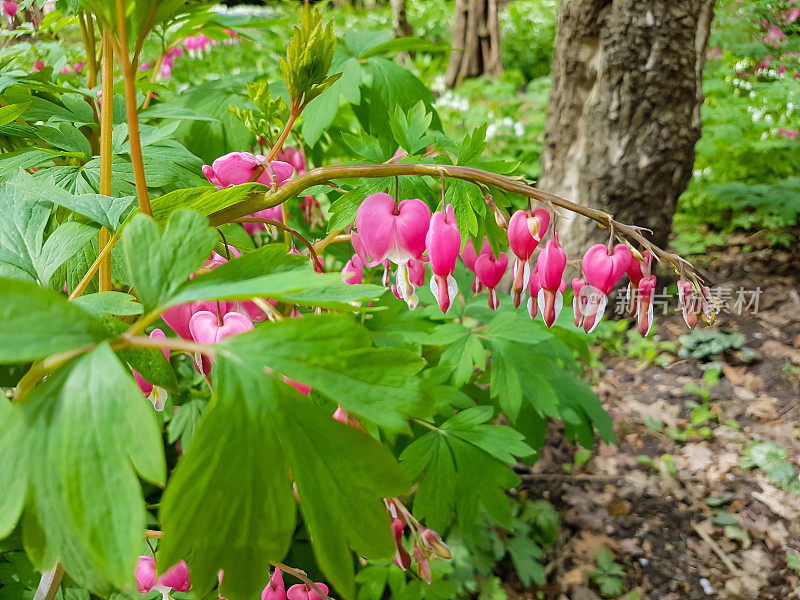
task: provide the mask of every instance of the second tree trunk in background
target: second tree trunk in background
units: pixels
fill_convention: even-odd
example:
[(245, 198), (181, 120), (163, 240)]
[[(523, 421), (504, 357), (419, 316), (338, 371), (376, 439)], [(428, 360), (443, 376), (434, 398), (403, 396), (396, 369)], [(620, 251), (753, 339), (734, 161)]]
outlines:
[(456, 0), (454, 19), (452, 49), (446, 77), (448, 87), (455, 87), (465, 79), (482, 75), (497, 75), (503, 72), (500, 50), (500, 38), (498, 12), (498, 0)]
[[(700, 139), (703, 72), (715, 0), (651, 0), (561, 0), (552, 68), (552, 81), (542, 158), (542, 176), (537, 187), (571, 200), (609, 212), (619, 221), (641, 225), (654, 230), (653, 242), (662, 246), (667, 241), (678, 197), (685, 189), (693, 173), (695, 143)], [(608, 233), (583, 220), (566, 218), (560, 224), (564, 245), (573, 255), (595, 242), (606, 240)]]

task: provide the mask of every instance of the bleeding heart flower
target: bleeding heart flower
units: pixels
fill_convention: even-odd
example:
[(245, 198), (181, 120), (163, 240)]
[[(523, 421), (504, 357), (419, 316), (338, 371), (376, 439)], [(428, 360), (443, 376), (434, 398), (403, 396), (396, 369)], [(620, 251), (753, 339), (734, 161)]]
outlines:
[(191, 588), (191, 581), (188, 566), (183, 560), (170, 568), (161, 576), (157, 577), (155, 561), (152, 556), (139, 556), (134, 572), (139, 593), (147, 593), (154, 589), (162, 594), (163, 599), (168, 600), (170, 590), (185, 592)]
[(425, 580), (430, 585), (432, 578), (432, 576), (428, 560), (422, 549), (417, 542), (415, 542), (412, 550), (414, 559), (417, 564), (417, 573), (420, 578)]
[[(256, 212), (249, 216), (257, 218), (269, 219), (283, 223), (283, 211), (281, 206), (277, 206)], [(264, 231), (267, 229), (267, 225), (263, 223), (254, 223), (242, 223), (242, 225), (249, 235), (253, 236), (257, 231)]]
[(18, 10), (18, 3), (13, 0), (3, 0), (3, 10), (9, 17), (13, 17), (17, 14)]
[(191, 582), (190, 575), (187, 563), (183, 560), (178, 563), (167, 570), (164, 574), (159, 577), (159, 583), (164, 586), (168, 587), (180, 592), (187, 592), (191, 587)]
[[(467, 268), (475, 274), (475, 263), (478, 256), (475, 250), (472, 238), (469, 238), (465, 247), (461, 252), (460, 257)], [(473, 293), (477, 294), (482, 290), (482, 286), (476, 273), (471, 286)], [(483, 254), (492, 254), (491, 247), (487, 238), (485, 236), (480, 253)]]
[(642, 337), (646, 337), (651, 329), (653, 322), (653, 301), (656, 282), (656, 277), (652, 275), (648, 277), (643, 277), (638, 281), (637, 290), (638, 322), (638, 331)]
[(539, 309), (538, 297), (541, 289), (541, 285), (538, 270), (538, 264), (534, 264), (532, 272), (528, 278), (529, 284), (529, 297), (527, 301), (527, 307), (531, 318), (533, 319), (537, 316)]
[(193, 339), (192, 335), (189, 329), (189, 322), (191, 318), (196, 312), (203, 311), (209, 311), (217, 315), (224, 315), (234, 309), (235, 304), (227, 301), (198, 301), (196, 302), (183, 303), (169, 308), (161, 315), (162, 320), (178, 335), (182, 338), (189, 340)]
[(544, 235), (549, 225), (551, 215), (545, 208), (537, 208), (533, 213), (523, 210), (519, 210), (514, 213), (509, 221), (507, 234), (510, 248), (516, 257), (514, 265), (514, 277), (512, 286), (515, 307), (518, 307), (521, 301), (521, 293), (528, 284), (529, 270), (528, 261)]
[(582, 265), (587, 283), (606, 295), (610, 293), (618, 281), (628, 270), (633, 259), (629, 245), (620, 243), (613, 247), (613, 251), (610, 255), (606, 246), (602, 244), (595, 244), (587, 250), (583, 258)]
[(555, 234), (553, 239), (549, 240), (544, 248), (540, 253), (537, 260), (537, 269), (540, 288), (537, 294), (537, 303), (541, 311), (544, 322), (549, 328), (555, 322), (563, 306), (563, 299), (561, 287), (563, 283), (563, 273), (567, 262), (566, 254), (559, 242), (557, 234)]
[(35, 61), (32, 68), (32, 72), (37, 72), (44, 68), (46, 66), (45, 65), (44, 61), (38, 60), (36, 61)]
[(333, 419), (348, 425), (354, 428), (359, 428), (359, 423), (355, 418), (351, 416), (349, 412), (344, 409), (340, 404), (335, 411), (332, 416)]
[(405, 527), (404, 523), (399, 518), (393, 518), (391, 524), (392, 534), (396, 549), (393, 560), (395, 564), (403, 570), (407, 570), (411, 563), (411, 557), (403, 545), (403, 534)]
[(420, 531), (420, 536), (426, 548), (441, 558), (448, 560), (452, 558), (451, 552), (447, 545), (442, 540), (438, 533), (426, 527)]
[(431, 217), (429, 208), (421, 199), (404, 199), (398, 206), (390, 195), (385, 193), (376, 193), (367, 197), (358, 208), (356, 222), (358, 233), (353, 245), (366, 266), (375, 266), (387, 258), (396, 265), (406, 264), (410, 259), (419, 259), (425, 250), (425, 242)]
[(701, 298), (695, 295), (692, 285), (689, 281), (683, 279), (677, 282), (679, 301), (684, 319), (687, 325), (690, 329), (694, 329), (697, 325), (700, 308)]
[[(319, 593), (311, 587), (305, 584), (297, 584), (292, 586), (291, 586), (287, 592), (287, 600), (323, 600)], [(329, 590), (326, 585), (315, 581), (315, 585), (326, 595), (328, 594)]]
[[(489, 290), (488, 306), (495, 311), (499, 305), (499, 300), (495, 289), (502, 279), (507, 269), (508, 263), (508, 257), (505, 253), (501, 253), (496, 258), (488, 244), (488, 240), (484, 237), (484, 248), (482, 248), (481, 253), (475, 260), (474, 267), (476, 277), (481, 286), (486, 286)], [(468, 241), (467, 246), (472, 245)]]
[(358, 254), (353, 254), (349, 261), (345, 265), (341, 272), (345, 283), (352, 285), (363, 283), (364, 269), (364, 265)]
[(708, 286), (701, 286), (700, 290), (701, 298), (701, 316), (705, 324), (709, 326), (713, 325), (715, 321), (721, 305), (721, 301), (718, 299), (713, 297)]
[(424, 202), (418, 199), (403, 200), (398, 206), (390, 195), (385, 193), (376, 193), (367, 197), (358, 208), (356, 222), (358, 232), (351, 235), (353, 246), (365, 266), (373, 267), (387, 259), (399, 266), (396, 279), (398, 294), (413, 308), (417, 301), (413, 293), (408, 267), (408, 262), (412, 259), (419, 260), (426, 248), (425, 243), (430, 221), (430, 210)]
[(443, 313), (447, 312), (458, 290), (456, 282), (452, 275), (460, 249), (461, 238), (456, 222), (452, 205), (447, 204), (444, 213), (438, 211), (432, 216), (426, 238), (426, 245), (433, 275), (430, 286), (432, 292), (437, 298), (439, 306)]
[(282, 571), (276, 568), (268, 584), (263, 590), (261, 594), (261, 600), (286, 600), (287, 594), (286, 596), (285, 585), (282, 576)]
[[(213, 312), (204, 310), (194, 313), (189, 322), (189, 328), (192, 337), (197, 343), (213, 345), (227, 337), (255, 329), (254, 325), (247, 316), (237, 312), (230, 312), (224, 315), (220, 325), (219, 318)], [(202, 372), (207, 375), (210, 370), (210, 364), (206, 364), (198, 353), (195, 362), (196, 366), (202, 364)], [(213, 361), (213, 355), (208, 357)]]
[[(132, 369), (133, 375), (136, 382), (140, 388), (144, 396), (150, 400), (157, 411), (163, 411), (166, 400), (168, 396), (167, 391), (163, 388), (153, 385), (148, 382), (134, 369)], [(150, 339), (166, 339), (166, 336), (161, 329), (156, 328), (150, 334)], [(169, 363), (170, 353), (168, 348), (162, 348), (162, 352)]]
[(627, 271), (630, 280), (627, 289), (627, 296), (626, 307), (628, 314), (633, 315), (637, 314), (637, 309), (636, 305), (637, 297), (634, 292), (637, 288), (639, 283), (643, 277), (649, 277), (651, 273), (652, 257), (651, 253), (646, 249), (642, 254), (642, 259), (640, 260), (633, 256)]
[(307, 165), (306, 159), (302, 151), (290, 146), (284, 146), (276, 155), (277, 160), (286, 162), (292, 165), (298, 174), (304, 173), (306, 171)]
[(245, 152), (231, 152), (214, 160), (211, 166), (205, 165), (201, 169), (211, 183), (219, 189), (252, 181), (258, 169), (261, 173), (255, 180), (265, 185), (270, 185), (272, 181), (270, 174), (270, 167), (275, 175), (278, 186), (293, 175), (294, 169), (290, 164), (280, 161), (267, 162), (265, 157)]

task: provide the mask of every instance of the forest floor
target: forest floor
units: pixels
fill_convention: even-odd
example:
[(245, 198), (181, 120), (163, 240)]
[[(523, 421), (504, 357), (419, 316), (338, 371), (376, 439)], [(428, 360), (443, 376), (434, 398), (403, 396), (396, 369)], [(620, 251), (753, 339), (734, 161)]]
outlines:
[[(747, 252), (735, 244), (710, 256), (699, 268), (713, 287), (750, 290), (761, 288), (757, 313), (720, 314), (716, 331), (743, 333), (746, 347), (755, 352), (735, 350), (703, 358), (681, 358), (673, 352), (660, 352), (648, 362), (621, 352), (598, 351), (601, 363), (594, 386), (616, 423), (618, 445), (597, 445), (588, 461), (554, 427), (535, 467), (521, 474), (528, 497), (549, 499), (562, 515), (561, 541), (548, 557), (548, 587), (529, 590), (511, 580), (505, 585), (511, 599), (593, 600), (612, 597), (670, 600), (711, 598), (800, 599), (800, 499), (796, 465), (800, 465), (800, 262), (797, 250), (754, 249)], [(603, 596), (593, 573), (601, 546), (611, 550), (624, 572), (621, 595)], [(660, 339), (675, 342), (687, 331), (679, 312), (655, 318)], [(718, 361), (719, 381), (709, 387), (702, 374), (711, 360)]]

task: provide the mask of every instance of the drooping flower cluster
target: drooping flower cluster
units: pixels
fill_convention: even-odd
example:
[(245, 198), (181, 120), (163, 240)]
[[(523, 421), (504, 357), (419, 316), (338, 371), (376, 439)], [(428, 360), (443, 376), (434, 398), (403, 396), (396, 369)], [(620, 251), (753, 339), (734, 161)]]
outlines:
[(191, 579), (187, 563), (183, 560), (170, 568), (159, 577), (156, 570), (155, 558), (144, 555), (139, 557), (134, 572), (137, 587), (140, 593), (149, 593), (152, 589), (162, 593), (163, 600), (168, 600), (171, 591), (186, 592), (191, 588)]
[[(479, 254), (470, 238), (462, 250), (460, 235), (452, 206), (431, 215), (427, 205), (419, 199), (396, 201), (390, 194), (381, 192), (368, 196), (359, 207), (351, 237), (355, 253), (342, 271), (344, 281), (354, 284), (364, 281), (364, 268), (384, 265), (383, 285), (389, 286), (389, 264), (398, 266), (392, 292), (414, 309), (417, 305), (416, 288), (424, 284), (427, 262), (431, 267), (430, 289), (442, 311), (447, 312), (458, 291), (453, 274), (459, 253), (463, 263), (475, 275), (472, 285), (474, 294), (487, 288), (489, 308), (498, 309), (499, 299), (496, 291), (508, 270), (509, 258), (506, 253), (494, 253), (488, 239), (484, 237)], [(549, 232), (551, 217), (546, 208), (516, 210), (508, 221), (507, 232), (508, 247), (514, 257), (510, 285), (514, 306), (519, 307), (524, 293), (528, 293), (527, 308), (532, 319), (540, 314), (548, 328), (555, 323), (563, 307), (564, 274), (568, 261), (556, 232)], [(642, 336), (647, 336), (653, 324), (653, 300), (657, 278), (651, 273), (652, 257), (649, 250), (637, 255), (627, 243), (613, 245), (596, 244), (587, 250), (579, 268), (584, 276), (572, 279), (574, 323), (588, 332), (593, 331), (604, 315), (610, 293), (625, 274), (629, 275), (627, 310), (638, 319), (638, 329)], [(701, 308), (694, 308), (690, 300), (680, 301), (688, 324), (694, 326), (697, 314), (703, 314), (707, 322), (713, 321), (716, 306), (707, 288), (700, 288), (700, 295), (693, 295), (692, 285), (683, 281), (682, 296), (693, 300)], [(549, 236), (544, 246), (533, 259), (542, 240)]]
[[(385, 499), (385, 504), (391, 520), (391, 531), (395, 546), (394, 563), (404, 571), (411, 567), (412, 562), (417, 563), (417, 574), (429, 584), (431, 583), (430, 561), (438, 559), (451, 559), (452, 555), (449, 549), (435, 531), (422, 525), (395, 499)], [(409, 530), (409, 539), (413, 540), (411, 555), (405, 547), (405, 529)]]
[(199, 33), (198, 35), (186, 37), (184, 40), (184, 45), (189, 55), (193, 57), (202, 57), (203, 53), (209, 50), (214, 43), (214, 42), (203, 33)]

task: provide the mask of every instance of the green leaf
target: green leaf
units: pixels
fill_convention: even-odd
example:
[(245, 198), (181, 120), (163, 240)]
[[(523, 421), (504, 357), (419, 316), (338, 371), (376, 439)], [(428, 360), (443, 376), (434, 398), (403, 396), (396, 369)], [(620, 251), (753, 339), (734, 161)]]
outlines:
[(81, 347), (109, 337), (108, 331), (100, 320), (77, 306), (67, 301), (65, 297), (28, 282), (0, 279), (0, 363), (21, 363)]
[(426, 53), (447, 52), (450, 50), (450, 46), (422, 38), (416, 37), (399, 37), (387, 41), (374, 46), (360, 54), (358, 58), (369, 58), (375, 56), (397, 52), (422, 52)]
[(161, 226), (167, 223), (172, 213), (179, 209), (192, 209), (207, 217), (218, 211), (242, 202), (263, 199), (265, 193), (269, 192), (269, 188), (263, 184), (252, 182), (226, 188), (219, 190), (212, 186), (204, 186), (175, 190), (152, 200), (153, 219)]
[(0, 107), (0, 127), (14, 121), (18, 118), (30, 107), (30, 103), (19, 103)]
[(430, 126), (433, 114), (427, 111), (424, 103), (421, 99), (406, 114), (398, 104), (390, 115), (389, 120), (390, 127), (395, 139), (401, 148), (405, 149), (410, 154), (415, 154), (420, 150), (426, 147), (434, 138), (427, 133)]
[(122, 241), (132, 282), (147, 312), (169, 302), (180, 287), (211, 253), (217, 238), (213, 229), (209, 227), (205, 218), (195, 211), (180, 209), (172, 213), (163, 234), (154, 220), (144, 215), (136, 215), (123, 233)]
[(481, 370), (486, 366), (486, 353), (479, 339), (468, 329), (456, 323), (448, 323), (437, 327), (426, 343), (446, 346), (438, 364), (448, 366), (452, 373), (451, 381), (454, 386), (460, 387), (469, 381), (472, 377), (476, 367)]
[(142, 314), (143, 310), (142, 306), (132, 295), (121, 292), (113, 291), (106, 291), (90, 294), (86, 294), (74, 299), (72, 302), (88, 311), (103, 316), (107, 314), (112, 315), (119, 315), (126, 316)]
[(256, 368), (268, 367), (276, 372), (306, 384), (361, 417), (388, 428), (396, 430), (407, 430), (406, 419), (412, 416), (424, 416), (423, 399), (417, 374), (425, 363), (419, 356), (406, 350), (373, 347), (368, 332), (354, 323), (351, 316), (330, 314), (293, 319), (262, 325), (251, 332), (228, 339), (221, 344)]
[(20, 188), (8, 184), (0, 188), (2, 196), (0, 203), (0, 274), (17, 279), (36, 279), (37, 275), (35, 265), (44, 242), (44, 232), (52, 211), (52, 206), (48, 201), (36, 199)]
[(92, 226), (78, 223), (74, 221), (68, 221), (59, 227), (48, 237), (35, 261), (35, 267), (39, 280), (44, 284), (48, 284), (52, 276), (61, 265), (80, 251), (89, 240), (98, 234), (98, 229)]
[(146, 480), (163, 486), (166, 476), (162, 442), (152, 406), (144, 399), (129, 373), (124, 369), (106, 344), (63, 367), (34, 389), (25, 406), (25, 434), (32, 492), (37, 518), (46, 537), (48, 551), (59, 558), (67, 573), (80, 585), (98, 593), (107, 593), (113, 586), (124, 589), (130, 586), (133, 569), (141, 549), (146, 521), (145, 506), (137, 473)]
[(179, 440), (184, 454), (189, 447), (201, 422), (207, 407), (208, 402), (204, 400), (195, 398), (188, 401), (180, 405), (167, 426), (168, 442), (172, 444)]
[(386, 159), (378, 139), (363, 132), (361, 132), (359, 136), (348, 133), (342, 133), (342, 140), (353, 152), (357, 156), (371, 162), (380, 163)]
[(155, 386), (163, 388), (171, 392), (177, 392), (178, 384), (175, 373), (168, 360), (160, 348), (127, 347), (116, 351), (120, 359), (134, 369), (148, 382)]
[(458, 155), (458, 165), (470, 165), (479, 158), (487, 146), (486, 139), (486, 135), (487, 125), (484, 123), (475, 128), (472, 132), (466, 135), (463, 140)]
[(63, 151), (81, 153), (88, 161), (92, 156), (92, 152), (90, 144), (87, 138), (73, 125), (69, 123), (63, 122), (58, 124), (58, 128), (44, 125), (37, 127), (37, 135), (46, 142)]
[[(381, 499), (407, 493), (408, 486), (391, 454), (368, 435), (332, 419), (330, 415), (304, 400), (283, 382), (250, 365), (228, 348), (220, 348), (214, 369), (216, 401), (207, 412), (188, 451), (180, 461), (163, 499), (161, 516), (165, 534), (159, 559), (169, 565), (187, 555), (195, 578), (195, 593), (205, 593), (214, 585), (218, 568), (226, 570), (222, 593), (233, 599), (253, 597), (267, 584), (264, 566), (268, 560), (280, 561), (288, 549), (294, 529), (295, 509), (289, 471), (297, 486), (299, 502), (320, 568), (342, 596), (353, 598), (353, 564), (350, 549), (367, 558), (389, 557), (393, 551), (388, 518)], [(208, 494), (214, 494), (215, 502), (207, 502)], [(216, 535), (207, 535), (212, 527)]]
[(330, 126), (338, 112), (342, 99), (348, 102), (358, 103), (360, 99), (360, 87), (362, 80), (362, 69), (358, 61), (354, 58), (348, 58), (336, 67), (342, 70), (341, 76), (325, 93), (318, 96), (311, 101), (303, 112), (302, 121), (302, 134), (307, 144), (315, 145), (322, 133)]
[(25, 444), (24, 430), (22, 418), (22, 411), (5, 399), (0, 399), (0, 454), (3, 458), (0, 462), (0, 481), (4, 482), (3, 492), (0, 496), (0, 539), (4, 539), (11, 533), (20, 517), (26, 498), (28, 487), (28, 464), (26, 454), (24, 450)]
[(527, 586), (533, 583), (540, 585), (544, 585), (546, 581), (546, 573), (544, 568), (538, 560), (542, 555), (542, 550), (535, 542), (523, 536), (515, 535), (507, 545), (507, 549), (514, 565), (515, 570), (522, 583)]
[(449, 181), (446, 191), (445, 202), (452, 205), (456, 219), (457, 224), (463, 240), (471, 236), (476, 236), (478, 232), (478, 222), (473, 205), (474, 201), (478, 199), (483, 202), (480, 192), (476, 186), (466, 181), (460, 180)]
[(406, 448), (400, 458), (404, 469), (409, 476), (416, 479), (421, 477), (414, 500), (414, 512), (417, 517), (426, 520), (428, 526), (443, 532), (456, 517), (463, 534), (468, 536), (479, 516), (481, 505), (496, 523), (506, 527), (511, 526), (511, 506), (504, 490), (519, 484), (518, 478), (504, 461), (513, 462), (513, 454), (526, 456), (534, 451), (522, 442), (522, 435), (505, 426), (482, 424), (492, 416), (492, 407), (476, 407), (463, 411), (432, 432), (420, 437)]

